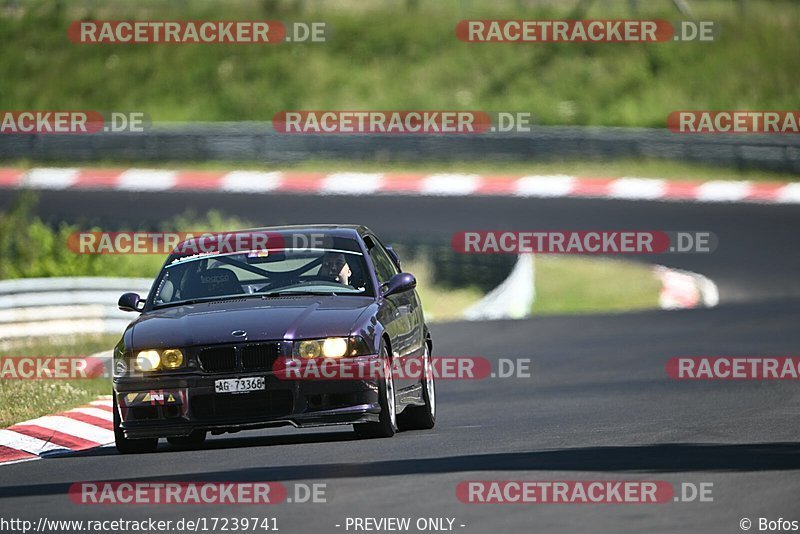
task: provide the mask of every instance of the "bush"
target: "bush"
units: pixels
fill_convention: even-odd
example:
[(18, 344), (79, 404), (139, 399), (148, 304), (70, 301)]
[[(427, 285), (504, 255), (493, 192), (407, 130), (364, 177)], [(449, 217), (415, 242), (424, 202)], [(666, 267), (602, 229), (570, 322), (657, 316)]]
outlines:
[[(138, 255), (134, 254), (102, 255), (74, 253), (67, 245), (68, 237), (75, 232), (109, 230), (97, 228), (87, 229), (64, 223), (53, 229), (32, 213), (37, 201), (36, 193), (28, 191), (22, 191), (9, 211), (0, 213), (0, 279), (71, 276), (156, 277), (165, 257), (159, 254)], [(244, 221), (224, 216), (217, 212), (209, 212), (204, 219), (185, 214), (165, 223), (159, 231), (221, 231), (245, 228), (253, 225)]]

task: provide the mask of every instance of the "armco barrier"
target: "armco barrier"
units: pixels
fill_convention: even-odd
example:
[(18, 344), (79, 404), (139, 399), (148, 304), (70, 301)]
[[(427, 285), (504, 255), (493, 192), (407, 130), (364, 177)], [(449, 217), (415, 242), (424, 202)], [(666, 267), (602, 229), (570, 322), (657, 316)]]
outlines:
[(141, 278), (75, 277), (71, 278), (37, 278), (0, 281), (0, 339), (80, 334), (121, 333), (130, 321), (135, 318), (135, 314), (121, 311), (117, 308), (117, 300), (123, 292), (136, 292), (144, 297), (149, 293), (152, 279)]
[(490, 133), (478, 135), (341, 135), (281, 134), (274, 131), (270, 123), (258, 122), (213, 123), (158, 124), (144, 133), (101, 133), (82, 135), (33, 135), (7, 134), (0, 136), (0, 159), (26, 159), (34, 161), (199, 161), (216, 160), (285, 163), (308, 159), (466, 161), (537, 161), (578, 159), (587, 160), (609, 160), (623, 158), (661, 158), (719, 166), (800, 172), (800, 135), (708, 134), (677, 134), (664, 129), (601, 127), (535, 127), (525, 133)]

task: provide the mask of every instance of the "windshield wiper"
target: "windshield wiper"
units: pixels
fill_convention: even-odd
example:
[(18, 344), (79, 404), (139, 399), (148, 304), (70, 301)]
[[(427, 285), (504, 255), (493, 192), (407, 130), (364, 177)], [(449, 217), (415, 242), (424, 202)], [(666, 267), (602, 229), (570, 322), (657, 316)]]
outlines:
[(264, 293), (260, 294), (264, 297), (283, 296), (337, 296), (337, 292), (322, 291), (300, 290), (277, 290)]
[(259, 294), (243, 293), (245, 294), (239, 294), (216, 297), (203, 297), (172, 302), (164, 303), (153, 307), (156, 309), (160, 309), (168, 307), (205, 303), (209, 303), (217, 301), (238, 299), (243, 298), (257, 297), (262, 296)]

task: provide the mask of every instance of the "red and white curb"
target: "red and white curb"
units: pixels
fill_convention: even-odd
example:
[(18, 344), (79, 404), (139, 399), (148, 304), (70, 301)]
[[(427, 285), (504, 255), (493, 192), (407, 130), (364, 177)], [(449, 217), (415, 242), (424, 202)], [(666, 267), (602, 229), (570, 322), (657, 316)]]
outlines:
[(153, 191), (200, 191), (230, 193), (278, 193), (332, 195), (360, 195), (385, 194), (427, 196), (497, 196), (543, 198), (573, 197), (690, 202), (734, 202), (780, 204), (800, 204), (800, 182), (777, 183), (717, 180), (702, 182), (633, 177), (603, 178), (566, 175), (535, 175), (519, 176), (463, 174), (373, 173), (355, 172), (321, 173), (294, 171), (192, 171), (149, 169), (38, 168), (26, 170), (0, 167), (0, 188), (23, 188), (49, 190), (104, 190), (144, 192)]
[(719, 302), (719, 293), (716, 284), (710, 279), (697, 273), (669, 268), (658, 265), (653, 268), (655, 276), (661, 281), (662, 287), (659, 296), (659, 308), (667, 310), (703, 308), (715, 307)]
[(61, 454), (89, 449), (114, 443), (112, 401), (111, 396), (102, 396), (86, 405), (53, 415), (44, 416), (17, 424), (5, 429), (0, 429), (0, 465), (38, 459), (45, 456)]

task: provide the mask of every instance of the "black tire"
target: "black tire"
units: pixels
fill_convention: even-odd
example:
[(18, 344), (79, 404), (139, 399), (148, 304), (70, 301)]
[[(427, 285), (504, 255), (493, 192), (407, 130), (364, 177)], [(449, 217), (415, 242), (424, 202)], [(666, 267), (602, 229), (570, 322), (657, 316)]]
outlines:
[(379, 397), (381, 408), (380, 418), (379, 422), (363, 423), (353, 424), (354, 431), (357, 436), (361, 438), (381, 438), (392, 437), (397, 431), (396, 405), (395, 401), (393, 377), (389, 355), (385, 345), (382, 341), (379, 353), (384, 361), (384, 376), (379, 385)]
[(155, 452), (158, 445), (158, 438), (134, 439), (130, 439), (124, 436), (124, 433), (120, 426), (121, 421), (117, 404), (116, 393), (112, 392), (113, 396), (113, 419), (115, 442), (117, 451), (122, 454), (137, 454)]
[(412, 430), (425, 430), (434, 428), (436, 418), (436, 406), (435, 383), (430, 352), (426, 343), (423, 361), (422, 394), (425, 406), (407, 406), (404, 411), (397, 416), (398, 428), (403, 431)]
[(180, 449), (193, 449), (201, 447), (205, 441), (207, 436), (207, 432), (203, 430), (196, 430), (191, 432), (188, 436), (172, 437), (167, 438), (168, 443), (174, 447)]

